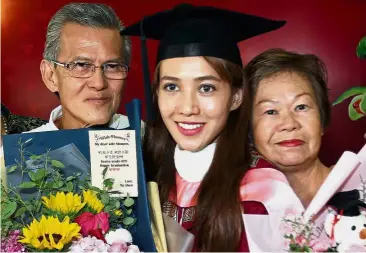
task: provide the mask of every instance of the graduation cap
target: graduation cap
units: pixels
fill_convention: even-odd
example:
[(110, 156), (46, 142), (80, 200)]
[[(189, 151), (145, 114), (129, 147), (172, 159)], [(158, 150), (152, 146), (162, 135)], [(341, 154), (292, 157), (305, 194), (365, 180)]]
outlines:
[(328, 202), (328, 205), (332, 206), (336, 208), (339, 215), (342, 211), (342, 216), (351, 216), (351, 217), (360, 215), (360, 207), (366, 208), (366, 204), (362, 201), (360, 199), (360, 195), (359, 191), (357, 189), (349, 191), (341, 192), (336, 193)]
[[(208, 6), (195, 6), (188, 4), (180, 4), (170, 10), (159, 12), (151, 16), (145, 17), (140, 21), (127, 27), (121, 31), (121, 35), (141, 36), (142, 44), (143, 67), (145, 84), (145, 98), (151, 98), (151, 90), (149, 78), (149, 72), (147, 64), (146, 43), (146, 38), (160, 40), (157, 58), (157, 63), (166, 59), (181, 57), (198, 56), (209, 56), (224, 59), (236, 64), (242, 66), (239, 47), (236, 45), (241, 41), (268, 32), (278, 29), (284, 25), (286, 21), (276, 21), (252, 15), (232, 11)], [(147, 103), (148, 109), (152, 108), (151, 101)]]

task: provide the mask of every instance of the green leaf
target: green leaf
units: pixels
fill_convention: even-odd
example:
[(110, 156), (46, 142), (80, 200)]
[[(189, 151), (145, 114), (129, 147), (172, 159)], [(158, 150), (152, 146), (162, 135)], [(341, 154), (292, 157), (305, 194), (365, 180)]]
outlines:
[(353, 106), (354, 103), (359, 100), (362, 96), (363, 95), (359, 95), (359, 96), (354, 97), (348, 107), (348, 110), (350, 119), (354, 121), (359, 119), (363, 117), (364, 115), (361, 114), (357, 112)]
[(366, 114), (366, 92), (364, 93), (359, 106), (360, 110), (365, 114)]
[(5, 221), (7, 222), (2, 222), (1, 226), (2, 228), (2, 230), (6, 231), (4, 232), (8, 232), (8, 231), (13, 225), (12, 221), (10, 220)]
[(69, 176), (64, 180), (67, 182), (68, 182), (76, 178), (75, 176)]
[(120, 201), (118, 199), (112, 198), (109, 203), (109, 205), (113, 206), (113, 209), (118, 209), (122, 206), (120, 206)]
[(347, 90), (338, 97), (335, 102), (333, 102), (332, 106), (334, 106), (353, 96), (362, 94), (366, 92), (366, 87), (362, 87), (362, 86), (360, 87), (353, 87)]
[(101, 202), (105, 205), (107, 205), (110, 201), (110, 197), (108, 193), (103, 193), (101, 196)]
[(130, 215), (132, 213), (132, 209), (127, 209), (126, 212), (127, 215)]
[(45, 188), (49, 189), (53, 188), (53, 182), (48, 182), (45, 184)]
[(106, 167), (105, 169), (104, 167), (102, 174), (103, 178), (104, 178), (108, 170), (108, 167)]
[(111, 205), (107, 205), (105, 206), (103, 211), (108, 213), (109, 212), (115, 208)]
[(114, 200), (114, 204), (117, 209), (121, 208), (121, 204), (119, 200)]
[(66, 191), (68, 192), (72, 192), (74, 187), (73, 183), (69, 181), (69, 182), (66, 183)]
[(126, 226), (130, 226), (134, 224), (135, 223), (135, 219), (131, 217), (125, 217), (122, 221), (122, 223)]
[(24, 182), (18, 185), (20, 186), (17, 186), (21, 189), (27, 189), (35, 187), (37, 184), (34, 182)]
[(17, 227), (16, 225), (18, 224), (12, 224), (14, 223), (10, 220), (8, 220), (6, 221), (1, 223), (1, 234), (2, 238), (6, 237), (10, 231), (11, 230), (15, 230), (18, 226), (19, 228), (19, 224)]
[(9, 202), (2, 208), (1, 213), (1, 219), (4, 220), (10, 217), (16, 210), (17, 206), (16, 202)]
[(7, 170), (7, 173), (11, 173), (15, 171), (16, 170), (18, 166), (16, 165), (15, 165), (11, 167)]
[(76, 174), (77, 178), (78, 177), (82, 175), (82, 174), (83, 173), (79, 172), (77, 173)]
[(31, 160), (35, 160), (39, 159), (42, 155), (38, 156), (39, 155), (31, 155), (30, 158)]
[(35, 206), (34, 205), (31, 201), (24, 201), (24, 205), (26, 206), (28, 212), (29, 211), (33, 211)]
[(59, 168), (64, 168), (65, 167), (64, 164), (57, 160), (51, 160), (52, 167), (53, 166)]
[(20, 208), (15, 212), (14, 218), (20, 217), (21, 216), (26, 212), (26, 208), (24, 206)]
[(37, 182), (35, 181), (40, 181), (46, 176), (47, 172), (45, 169), (39, 169), (35, 172), (30, 171), (28, 174), (30, 176), (31, 180)]
[(36, 174), (36, 173), (32, 171), (29, 171), (28, 174), (30, 178), (32, 181), (37, 181), (35, 180)]
[(356, 49), (356, 53), (359, 58), (366, 58), (366, 36), (362, 38), (361, 39)]
[(58, 189), (61, 188), (64, 184), (65, 183), (59, 180), (53, 182), (53, 187), (54, 189)]
[(134, 200), (132, 199), (133, 198), (127, 197), (124, 201), (123, 205), (128, 208), (129, 207), (133, 206), (134, 204)]
[(42, 203), (40, 200), (35, 207), (36, 212), (38, 213), (40, 211), (42, 204)]
[(103, 181), (104, 187), (108, 189), (112, 189), (114, 183), (114, 179), (112, 178), (108, 178)]
[(89, 189), (98, 193), (102, 192), (101, 191), (101, 189), (98, 189), (100, 188), (94, 186), (90, 186)]

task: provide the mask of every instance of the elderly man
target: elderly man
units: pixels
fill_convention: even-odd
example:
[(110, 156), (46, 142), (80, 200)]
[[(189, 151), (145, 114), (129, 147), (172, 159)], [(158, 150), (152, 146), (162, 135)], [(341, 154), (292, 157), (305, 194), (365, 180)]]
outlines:
[(43, 81), (48, 89), (53, 92), (59, 97), (61, 105), (52, 111), (48, 123), (32, 130), (37, 132), (64, 129), (74, 129), (97, 125), (104, 125), (111, 128), (120, 129), (129, 126), (127, 117), (116, 113), (119, 107), (122, 93), (128, 73), (128, 67), (131, 56), (131, 43), (128, 38), (120, 36), (120, 30), (124, 28), (121, 22), (111, 7), (103, 4), (71, 3), (61, 8), (52, 18), (48, 25), (44, 52), (40, 67)]

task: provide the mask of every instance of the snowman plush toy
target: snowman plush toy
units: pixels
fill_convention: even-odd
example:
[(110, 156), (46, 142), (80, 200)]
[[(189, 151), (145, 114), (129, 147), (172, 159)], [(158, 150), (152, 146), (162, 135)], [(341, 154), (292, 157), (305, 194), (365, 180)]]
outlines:
[(334, 208), (336, 212), (331, 212), (327, 215), (324, 226), (325, 231), (328, 236), (337, 243), (337, 252), (348, 252), (353, 251), (366, 252), (366, 211), (365, 213), (366, 204), (360, 200), (360, 192), (356, 189), (351, 191), (337, 193), (329, 200), (328, 205)]

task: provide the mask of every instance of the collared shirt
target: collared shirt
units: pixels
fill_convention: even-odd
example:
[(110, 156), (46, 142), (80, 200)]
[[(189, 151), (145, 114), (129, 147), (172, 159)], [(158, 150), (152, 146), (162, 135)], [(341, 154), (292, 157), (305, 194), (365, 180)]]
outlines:
[[(49, 122), (41, 126), (30, 131), (28, 132), (37, 132), (50, 131), (54, 131), (59, 130), (55, 124), (54, 122), (59, 118), (62, 116), (62, 106), (60, 105), (53, 110), (50, 115)], [(130, 126), (129, 125), (128, 117), (124, 115), (118, 114), (114, 114), (109, 124), (110, 129), (111, 128), (118, 129), (122, 129)]]

